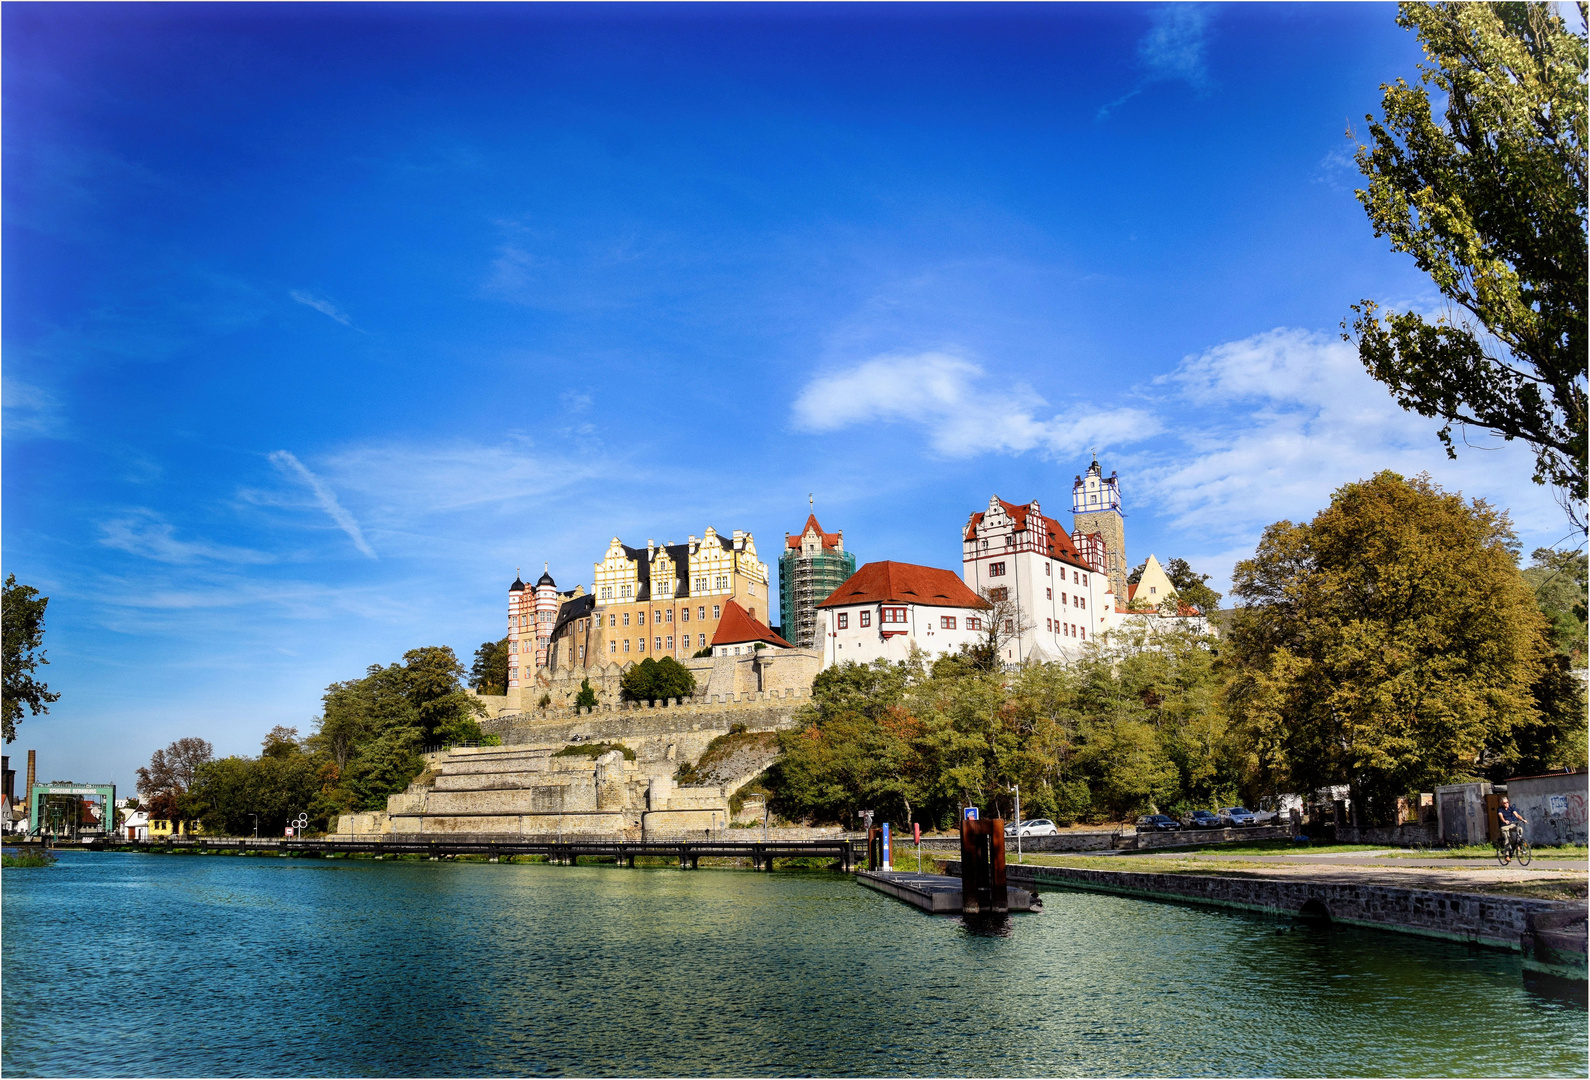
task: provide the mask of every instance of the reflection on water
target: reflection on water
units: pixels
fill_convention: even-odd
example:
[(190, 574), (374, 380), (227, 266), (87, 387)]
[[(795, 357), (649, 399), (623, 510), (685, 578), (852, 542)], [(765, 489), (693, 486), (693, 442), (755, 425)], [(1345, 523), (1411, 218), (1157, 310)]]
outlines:
[(4, 872), (2, 1071), (9, 1075), (768, 1075), (1132, 1075), (1585, 1075), (1587, 1058), (1584, 1000), (1530, 991), (1516, 956), (1371, 932), (1310, 926), (1093, 894), (1046, 892), (1045, 912), (990, 922), (931, 917), (832, 874), (167, 856), (65, 852), (57, 868)]

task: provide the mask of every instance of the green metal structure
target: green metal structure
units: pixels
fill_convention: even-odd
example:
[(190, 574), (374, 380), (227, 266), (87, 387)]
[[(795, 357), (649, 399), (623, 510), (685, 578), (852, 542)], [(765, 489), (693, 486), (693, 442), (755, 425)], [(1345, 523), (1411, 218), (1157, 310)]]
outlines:
[(115, 817), (116, 789), (114, 785), (68, 783), (34, 784), (29, 794), (30, 811), (29, 820), (29, 834), (38, 835), (41, 831), (44, 800), (49, 796), (56, 795), (78, 796), (95, 795), (102, 797), (104, 808), (104, 826), (107, 837), (115, 831)]

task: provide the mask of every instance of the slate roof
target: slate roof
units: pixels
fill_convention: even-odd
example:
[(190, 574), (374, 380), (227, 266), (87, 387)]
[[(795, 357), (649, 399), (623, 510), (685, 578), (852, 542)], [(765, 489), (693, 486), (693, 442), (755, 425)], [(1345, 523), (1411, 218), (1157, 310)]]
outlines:
[(964, 608), (987, 608), (991, 605), (965, 585), (958, 575), (948, 570), (898, 562), (884, 561), (866, 564), (817, 606), (821, 608), (882, 602), (888, 602)]

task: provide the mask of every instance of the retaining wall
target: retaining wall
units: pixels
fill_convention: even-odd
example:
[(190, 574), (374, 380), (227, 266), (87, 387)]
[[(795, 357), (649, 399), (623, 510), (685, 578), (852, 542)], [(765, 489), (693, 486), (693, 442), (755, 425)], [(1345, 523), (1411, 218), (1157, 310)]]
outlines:
[[(1532, 913), (1564, 910), (1572, 905), (1549, 901), (1359, 883), (1150, 873), (1007, 864), (1007, 882), (1030, 888), (1070, 888), (1166, 901), (1193, 903), (1291, 917), (1321, 917), (1339, 923), (1519, 951)], [(959, 862), (951, 862), (945, 872), (959, 874)]]

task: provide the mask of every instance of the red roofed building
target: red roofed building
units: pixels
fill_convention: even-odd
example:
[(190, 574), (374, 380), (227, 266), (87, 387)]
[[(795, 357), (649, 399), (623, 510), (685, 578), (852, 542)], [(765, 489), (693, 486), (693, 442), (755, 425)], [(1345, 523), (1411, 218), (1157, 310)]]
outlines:
[(1093, 533), (1074, 538), (1058, 522), (1043, 515), (1039, 503), (1012, 504), (993, 496), (986, 510), (971, 514), (963, 533), (963, 576), (968, 589), (994, 600), (1014, 600), (1020, 611), (1022, 624), (1004, 647), (1004, 664), (1075, 658), (1087, 641), (1108, 632), (1116, 620), (1116, 601), (1106, 569), (1108, 556), (1103, 538)]
[(742, 607), (731, 600), (724, 603), (722, 615), (711, 642), (712, 656), (737, 655), (754, 652), (758, 645), (770, 648), (788, 649), (791, 645), (767, 626), (753, 617)]
[(831, 533), (824, 531), (812, 513), (799, 536), (786, 534), (786, 547), (779, 560), (781, 630), (796, 647), (820, 648), (817, 604), (856, 572), (856, 560), (854, 554), (845, 550), (842, 531)]
[(931, 657), (957, 652), (962, 645), (976, 645), (982, 638), (989, 604), (966, 586), (952, 571), (906, 563), (887, 561), (867, 563), (818, 605), (825, 667), (848, 661), (867, 663), (877, 659), (906, 660), (913, 644)]

